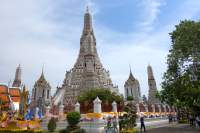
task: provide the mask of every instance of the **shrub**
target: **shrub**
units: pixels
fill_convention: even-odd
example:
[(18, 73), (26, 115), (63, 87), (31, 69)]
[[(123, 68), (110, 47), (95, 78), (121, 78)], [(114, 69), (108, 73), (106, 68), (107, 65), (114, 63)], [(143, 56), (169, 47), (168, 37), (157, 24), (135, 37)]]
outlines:
[(69, 126), (74, 127), (80, 122), (80, 120), (81, 116), (79, 112), (72, 111), (74, 112), (69, 112), (67, 115), (67, 119)]
[(135, 106), (131, 103), (129, 103), (124, 107), (124, 111), (128, 113), (127, 114), (123, 114), (125, 115), (119, 117), (119, 124), (120, 130), (125, 129), (130, 129), (135, 127), (136, 125), (136, 119), (137, 115), (136, 114), (136, 110)]
[(48, 123), (48, 130), (51, 132), (55, 131), (56, 127), (56, 119), (52, 117)]

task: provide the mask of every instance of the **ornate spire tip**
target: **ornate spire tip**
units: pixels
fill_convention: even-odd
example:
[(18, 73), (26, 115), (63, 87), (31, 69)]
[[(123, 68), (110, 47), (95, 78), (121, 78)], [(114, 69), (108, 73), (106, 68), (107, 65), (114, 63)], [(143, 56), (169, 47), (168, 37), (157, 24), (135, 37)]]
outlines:
[(89, 13), (89, 6), (86, 6), (86, 13)]

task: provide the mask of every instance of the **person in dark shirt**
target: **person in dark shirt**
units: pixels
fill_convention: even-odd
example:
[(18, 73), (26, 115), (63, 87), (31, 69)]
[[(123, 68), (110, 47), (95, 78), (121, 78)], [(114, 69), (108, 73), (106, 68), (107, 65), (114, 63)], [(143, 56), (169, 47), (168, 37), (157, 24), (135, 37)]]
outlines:
[(194, 118), (190, 113), (189, 118), (190, 126), (193, 126), (194, 124)]
[(171, 112), (168, 116), (169, 122), (170, 124), (172, 121), (172, 116)]
[(146, 132), (146, 130), (144, 122), (144, 117), (142, 115), (140, 118), (141, 127), (140, 131), (142, 131), (142, 128), (144, 128), (144, 132)]

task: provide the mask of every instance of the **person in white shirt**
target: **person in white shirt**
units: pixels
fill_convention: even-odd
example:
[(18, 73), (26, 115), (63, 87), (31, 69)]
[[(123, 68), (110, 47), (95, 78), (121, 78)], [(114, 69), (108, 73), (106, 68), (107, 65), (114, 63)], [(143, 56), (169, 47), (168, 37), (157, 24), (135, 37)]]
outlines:
[(198, 116), (196, 116), (196, 125), (199, 129), (200, 127), (200, 115)]

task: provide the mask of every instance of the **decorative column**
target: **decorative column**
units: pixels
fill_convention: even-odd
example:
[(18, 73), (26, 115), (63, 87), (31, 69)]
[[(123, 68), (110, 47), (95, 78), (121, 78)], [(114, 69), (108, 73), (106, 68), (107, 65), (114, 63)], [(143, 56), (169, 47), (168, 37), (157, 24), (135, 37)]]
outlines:
[(59, 115), (62, 116), (63, 116), (64, 112), (64, 105), (62, 103), (59, 107)]
[(101, 113), (102, 112), (101, 105), (102, 101), (97, 97), (93, 102), (94, 106), (94, 113)]
[(113, 112), (117, 112), (117, 104), (114, 100), (112, 103), (112, 110)]
[(47, 106), (46, 109), (46, 117), (48, 118), (50, 115), (50, 106)]
[(158, 106), (159, 112), (160, 114), (162, 112), (161, 107), (161, 105), (160, 104), (156, 105)]
[(140, 113), (140, 111), (139, 104), (136, 104), (136, 108), (138, 113)]
[(156, 113), (155, 112), (155, 105), (153, 103), (151, 107), (152, 107), (152, 112)]
[(80, 113), (80, 105), (78, 101), (75, 105), (75, 111)]
[(145, 112), (148, 112), (148, 105), (146, 104), (144, 104)]
[(175, 112), (175, 109), (173, 105), (172, 108), (172, 112)]
[(171, 107), (168, 105), (169, 112), (171, 112)]
[(36, 107), (35, 115), (35, 119), (39, 119), (39, 114), (38, 116), (39, 110), (39, 109), (40, 108)]
[(165, 114), (167, 112), (166, 107), (166, 105), (163, 105), (164, 110)]

